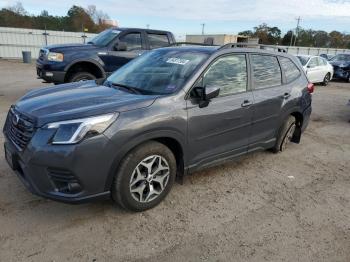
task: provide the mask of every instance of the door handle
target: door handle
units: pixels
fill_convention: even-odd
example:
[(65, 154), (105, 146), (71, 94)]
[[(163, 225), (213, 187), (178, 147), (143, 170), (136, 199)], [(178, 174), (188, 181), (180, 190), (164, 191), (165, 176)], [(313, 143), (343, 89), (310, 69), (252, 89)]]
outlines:
[(282, 95), (283, 99), (288, 99), (291, 95), (288, 93), (284, 93), (283, 97)]
[(252, 102), (248, 100), (244, 100), (242, 104), (241, 103), (241, 107), (248, 107), (252, 105)]

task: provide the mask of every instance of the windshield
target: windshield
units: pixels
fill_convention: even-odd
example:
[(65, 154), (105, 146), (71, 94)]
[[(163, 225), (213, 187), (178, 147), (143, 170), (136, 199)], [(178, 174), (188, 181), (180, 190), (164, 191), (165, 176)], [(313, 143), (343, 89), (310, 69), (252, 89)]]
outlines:
[(331, 57), (330, 61), (338, 62), (336, 61), (350, 61), (350, 54), (339, 54), (337, 55), (335, 55), (332, 59)]
[(99, 46), (106, 46), (122, 31), (116, 30), (110, 30), (110, 29), (102, 32), (89, 41), (88, 44), (93, 44)]
[(208, 55), (201, 52), (178, 50), (180, 49), (158, 49), (149, 52), (131, 61), (112, 74), (107, 80), (107, 82), (117, 86), (131, 87), (140, 93), (145, 94), (170, 94), (181, 88), (200, 64), (204, 62)]
[(309, 57), (297, 56), (297, 57), (302, 65), (305, 66), (307, 63), (309, 59)]

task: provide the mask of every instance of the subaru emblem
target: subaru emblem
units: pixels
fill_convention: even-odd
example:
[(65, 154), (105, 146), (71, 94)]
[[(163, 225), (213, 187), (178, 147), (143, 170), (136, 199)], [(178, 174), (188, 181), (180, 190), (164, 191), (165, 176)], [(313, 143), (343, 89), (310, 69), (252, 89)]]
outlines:
[(12, 123), (16, 126), (18, 125), (20, 118), (18, 114), (14, 114), (16, 115), (13, 115), (12, 119)]

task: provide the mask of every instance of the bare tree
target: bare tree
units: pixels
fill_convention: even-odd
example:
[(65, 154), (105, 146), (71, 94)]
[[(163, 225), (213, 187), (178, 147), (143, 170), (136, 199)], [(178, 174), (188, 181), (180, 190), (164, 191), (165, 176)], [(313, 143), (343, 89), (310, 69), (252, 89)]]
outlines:
[(17, 1), (19, 2), (17, 2), (12, 6), (7, 7), (6, 9), (7, 9), (17, 14), (22, 15), (28, 15), (28, 13), (24, 8), (21, 2)]

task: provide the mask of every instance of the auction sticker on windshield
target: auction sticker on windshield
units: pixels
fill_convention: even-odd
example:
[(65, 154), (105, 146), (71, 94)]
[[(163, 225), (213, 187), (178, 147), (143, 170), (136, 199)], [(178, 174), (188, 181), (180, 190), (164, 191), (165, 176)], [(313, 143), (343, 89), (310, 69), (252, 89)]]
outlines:
[(167, 58), (169, 59), (165, 62), (169, 63), (183, 65), (187, 64), (189, 61), (190, 60), (178, 58)]

